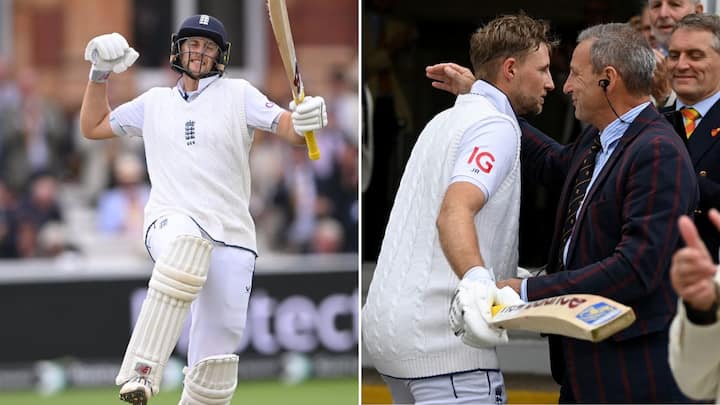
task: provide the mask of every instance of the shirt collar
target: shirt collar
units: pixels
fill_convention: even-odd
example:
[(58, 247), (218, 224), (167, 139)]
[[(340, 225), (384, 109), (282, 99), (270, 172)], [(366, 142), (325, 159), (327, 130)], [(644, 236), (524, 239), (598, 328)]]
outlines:
[(220, 77), (219, 75), (215, 75), (199, 79), (198, 89), (194, 91), (186, 92), (183, 88), (182, 76), (179, 78), (176, 84), (176, 88), (179, 92), (182, 97), (187, 101), (191, 101), (195, 99), (201, 92)]
[(709, 97), (693, 105), (688, 105), (682, 102), (678, 98), (676, 105), (676, 109), (679, 110), (686, 107), (691, 107), (700, 113), (700, 118), (703, 118), (717, 101), (720, 100), (720, 92), (716, 92), (716, 93)]
[(480, 95), (486, 97), (499, 111), (512, 117), (516, 115), (511, 105), (507, 96), (499, 89), (488, 82), (482, 80), (478, 80), (471, 86), (470, 94)]
[(625, 113), (618, 119), (616, 119), (609, 124), (604, 130), (600, 132), (600, 140), (603, 151), (607, 151), (609, 147), (621, 138), (629, 126), (637, 117), (651, 102), (645, 102), (634, 107)]

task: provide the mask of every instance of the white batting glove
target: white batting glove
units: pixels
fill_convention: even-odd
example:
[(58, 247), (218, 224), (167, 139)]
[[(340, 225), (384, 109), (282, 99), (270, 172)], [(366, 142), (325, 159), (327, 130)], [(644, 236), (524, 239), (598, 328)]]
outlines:
[(112, 33), (98, 36), (89, 41), (86, 47), (84, 58), (93, 64), (88, 78), (92, 81), (100, 83), (106, 82), (111, 71), (117, 73), (121, 73), (128, 69), (135, 61), (139, 57), (139, 53), (129, 46), (125, 38), (120, 33)]
[(517, 268), (516, 277), (519, 278), (523, 279), (533, 277), (533, 273), (528, 270), (527, 269), (522, 267), (519, 267)]
[(313, 131), (326, 127), (328, 122), (326, 106), (323, 97), (319, 97), (305, 96), (302, 102), (297, 106), (293, 100), (288, 107), (292, 112), (292, 118), (294, 130), (298, 135), (303, 136), (305, 132)]
[(494, 305), (498, 305), (507, 306), (525, 304), (525, 301), (523, 301), (515, 290), (509, 286), (506, 286), (500, 289), (496, 289), (495, 300)]
[(503, 329), (489, 326), (488, 321), (492, 319), (491, 306), (496, 303), (497, 288), (491, 271), (481, 266), (476, 266), (467, 272), (456, 288), (449, 314), (451, 327), (455, 335), (459, 337), (467, 345), (477, 348), (490, 348), (508, 342), (507, 332)]

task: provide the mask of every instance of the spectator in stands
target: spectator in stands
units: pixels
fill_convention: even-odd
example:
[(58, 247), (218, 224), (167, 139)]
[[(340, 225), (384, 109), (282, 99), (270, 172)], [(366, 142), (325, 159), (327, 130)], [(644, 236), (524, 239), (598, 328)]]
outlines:
[(285, 170), (284, 175), (279, 184), (273, 202), (285, 208), (284, 213), (286, 226), (282, 227), (286, 230), (280, 233), (281, 245), (286, 249), (293, 252), (308, 252), (316, 224), (316, 214), (319, 210), (317, 194), (317, 183), (312, 164), (306, 158), (306, 152), (301, 149), (294, 149), (290, 151), (292, 168)]
[(61, 110), (52, 102), (41, 94), (37, 88), (38, 78), (34, 70), (26, 66), (18, 76), (19, 102), (15, 107), (0, 112), (0, 133), (2, 137), (0, 150), (4, 151), (0, 166), (5, 180), (12, 189), (21, 190), (27, 183), (32, 174), (39, 171), (51, 171), (55, 173), (62, 173), (64, 168), (63, 161), (68, 152), (67, 125)]
[(143, 209), (149, 198), (150, 188), (145, 181), (146, 171), (141, 161), (136, 155), (127, 153), (120, 156), (114, 161), (114, 177), (117, 185), (101, 195), (98, 204), (98, 228), (102, 233), (117, 234), (122, 234), (135, 238), (142, 233), (143, 219)]
[(0, 258), (12, 258), (17, 257), (17, 253), (14, 242), (15, 228), (15, 212), (17, 203), (14, 196), (4, 183), (0, 180)]
[(357, 87), (357, 80), (352, 80), (348, 77), (349, 73), (353, 71), (356, 64), (351, 62), (350, 68), (340, 65), (331, 70), (329, 81), (330, 85), (330, 91), (327, 98), (328, 106), (328, 110), (333, 112), (336, 124), (342, 132), (345, 137), (352, 143), (357, 144), (359, 132), (358, 122), (359, 106), (356, 89)]
[(17, 225), (15, 237), (15, 246), (19, 257), (24, 258), (37, 257), (41, 256), (38, 241), (38, 235), (43, 226), (49, 222), (53, 221), (62, 223), (63, 219), (58, 199), (58, 183), (56, 177), (50, 171), (36, 173), (30, 181), (29, 191), (19, 204), (16, 217)]
[(0, 55), (0, 111), (8, 109), (13, 109), (18, 105), (20, 96), (17, 84), (13, 79), (12, 75), (12, 71), (7, 59), (4, 55)]
[(50, 221), (42, 226), (38, 233), (38, 256), (45, 258), (67, 258), (72, 257), (78, 253), (78, 248), (72, 243), (71, 238), (64, 224), (56, 221)]
[(649, 5), (646, 3), (641, 12), (641, 13), (632, 17), (628, 20), (628, 24), (642, 34), (648, 41), (653, 48), (657, 48), (657, 41), (652, 31), (652, 24), (650, 18)]
[(344, 240), (344, 231), (342, 225), (336, 220), (330, 217), (326, 217), (319, 220), (313, 234), (311, 251), (314, 253), (320, 253), (327, 254), (338, 253), (343, 250)]
[(344, 235), (344, 244), (341, 251), (348, 252), (358, 252), (358, 214), (359, 210), (357, 189), (359, 180), (358, 175), (358, 151), (356, 145), (346, 144), (343, 153), (339, 158), (337, 162), (332, 184), (325, 184), (325, 187), (320, 187), (320, 199), (325, 198), (329, 201), (332, 201), (332, 210), (329, 214), (333, 216), (339, 222), (342, 227)]

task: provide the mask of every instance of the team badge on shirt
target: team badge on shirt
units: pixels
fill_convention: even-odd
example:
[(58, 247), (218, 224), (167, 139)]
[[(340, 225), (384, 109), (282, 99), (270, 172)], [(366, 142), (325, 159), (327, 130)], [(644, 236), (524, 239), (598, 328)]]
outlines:
[(186, 146), (190, 146), (195, 144), (195, 121), (190, 120), (185, 123), (185, 136)]
[(467, 161), (467, 164), (471, 166), (471, 170), (475, 173), (479, 173), (481, 171), (488, 174), (492, 171), (494, 165), (492, 164), (495, 162), (495, 158), (493, 154), (487, 151), (480, 151), (480, 147), (474, 147), (472, 152)]

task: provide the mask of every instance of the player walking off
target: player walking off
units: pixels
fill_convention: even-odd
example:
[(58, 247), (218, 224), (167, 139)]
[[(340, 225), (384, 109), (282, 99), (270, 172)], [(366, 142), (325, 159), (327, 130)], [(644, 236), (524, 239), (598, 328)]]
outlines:
[(155, 264), (149, 283), (149, 289), (115, 383), (121, 386), (119, 399), (135, 405), (145, 405), (159, 390), (164, 367), (177, 341), (188, 312), (192, 312), (189, 349), (181, 405), (230, 404), (237, 382), (238, 357), (233, 352), (239, 345), (246, 322), (246, 314), (257, 252), (254, 223), (249, 211), (250, 189), (249, 154), (255, 129), (274, 132), (294, 145), (304, 145), (303, 132), (320, 129), (328, 124), (323, 97), (307, 97), (297, 106), (291, 103), (292, 113), (276, 105), (246, 80), (222, 77), (229, 58), (230, 45), (222, 21), (207, 15), (196, 15), (186, 19), (172, 38), (170, 61), (172, 69), (182, 74), (175, 87), (155, 87), (113, 110), (109, 108), (106, 82), (111, 72), (122, 73), (140, 56), (119, 33), (96, 36), (87, 45), (85, 56), (92, 66), (80, 113), (81, 129), (87, 139), (106, 139), (115, 136), (142, 136), (145, 146), (147, 165), (152, 187), (149, 201), (145, 209), (145, 243)]

